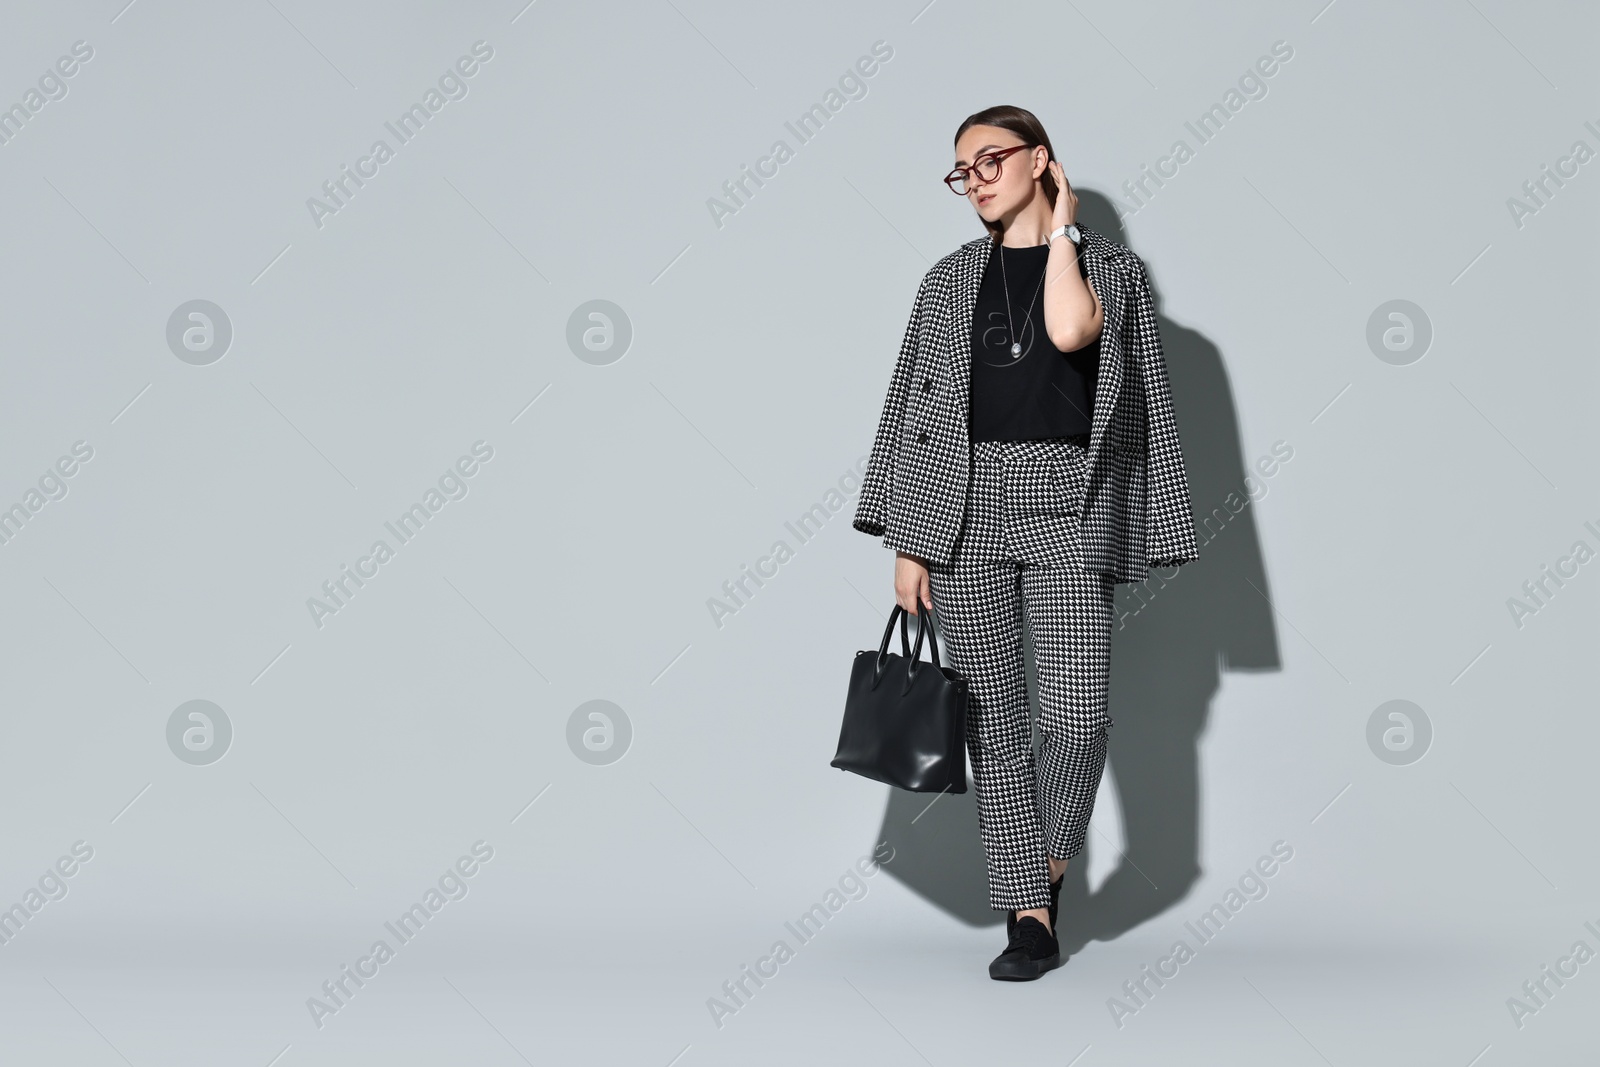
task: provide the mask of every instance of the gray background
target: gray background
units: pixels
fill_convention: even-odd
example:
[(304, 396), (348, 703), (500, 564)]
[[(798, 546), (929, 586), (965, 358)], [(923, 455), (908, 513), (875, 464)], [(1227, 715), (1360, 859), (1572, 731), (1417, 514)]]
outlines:
[[(95, 54), (0, 152), (5, 340), (0, 419), (0, 505), (17, 503), (77, 440), (94, 453), (0, 551), (5, 659), (0, 905), (10, 906), (80, 839), (95, 853), (0, 951), (0, 1061), (61, 1064), (968, 1063), (1575, 1063), (1600, 991), (1592, 961), (1519, 1027), (1506, 1002), (1600, 923), (1593, 827), (1595, 563), (1518, 627), (1506, 602), (1600, 524), (1593, 441), (1596, 162), (1518, 226), (1507, 201), (1600, 125), (1592, 9), (1577, 3), (719, 5), (705, 2), (399, 4), (114, 2), (6, 7), (0, 102), (9, 107), (78, 39)], [(996, 102), (1027, 106), (1045, 122), (1089, 224), (1129, 244), (1150, 265), (1197, 514), (1211, 514), (1280, 441), (1293, 452), (1165, 588), (1118, 592), (1110, 769), (1062, 910), (1069, 963), (1029, 986), (990, 982), (983, 968), (1005, 940), (985, 902), (971, 795), (927, 802), (829, 768), (851, 653), (876, 644), (891, 601), (891, 554), (847, 526), (854, 497), (805, 545), (786, 531), (867, 452), (917, 280), (981, 225), (941, 184), (961, 117)], [(338, 614), (316, 627), (305, 604), (480, 439), (495, 456)], [(305, 1004), (479, 839), (494, 859), (320, 1029)], [(305, 204), (480, 39), (494, 57), (320, 229)], [(706, 1005), (881, 840), (896, 856), (720, 1028)], [(1294, 855), (1137, 1014), (1117, 1024), (1108, 1005), (1280, 840)], [(1142, 208), (1122, 193), (1279, 41), (1294, 55)], [(225, 356), (196, 367), (167, 347), (168, 316), (194, 298), (219, 304), (234, 328)], [(168, 718), (195, 698), (224, 708), (234, 735), (222, 760), (195, 767), (167, 747)], [(592, 766), (568, 745), (568, 719), (591, 699), (619, 705), (633, 730), (623, 759)], [(594, 366), (568, 347), (569, 319), (588, 300), (613, 301), (634, 331), (620, 360)], [(1368, 320), (1392, 299), (1418, 304), (1434, 330), (1427, 352), (1396, 367), (1368, 346)], [(785, 129), (881, 39), (894, 51), (809, 144)], [(1368, 746), (1368, 720), (1388, 700), (1414, 701), (1433, 728), (1397, 767)], [(706, 202), (782, 137), (796, 154), (719, 228)], [(719, 628), (706, 603), (782, 538), (795, 555)]]

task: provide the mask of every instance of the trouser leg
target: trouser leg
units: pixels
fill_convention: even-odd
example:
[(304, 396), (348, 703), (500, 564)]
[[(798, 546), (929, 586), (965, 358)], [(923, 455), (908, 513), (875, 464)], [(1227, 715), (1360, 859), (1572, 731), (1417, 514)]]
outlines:
[(1021, 576), (1022, 595), (1034, 648), (1040, 704), (1039, 726), (1041, 739), (1037, 770), (1043, 840), (1049, 856), (1065, 860), (1081, 852), (1104, 768), (1107, 750), (1109, 657), (1114, 588), (1111, 579), (1073, 567), (1025, 567)]
[(1048, 907), (1048, 873), (1038, 807), (1037, 784), (1021, 638), (1018, 566), (1008, 562), (960, 563), (930, 567), (930, 590), (950, 665), (968, 680), (967, 741), (979, 816), (980, 835), (987, 860), (991, 908), (1005, 911)]

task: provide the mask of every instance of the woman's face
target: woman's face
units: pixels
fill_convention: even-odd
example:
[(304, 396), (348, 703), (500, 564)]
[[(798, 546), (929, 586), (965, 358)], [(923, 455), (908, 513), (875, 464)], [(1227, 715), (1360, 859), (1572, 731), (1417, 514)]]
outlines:
[[(1011, 153), (1001, 160), (999, 176), (988, 182), (971, 172), (964, 193), (979, 215), (987, 222), (994, 222), (1021, 209), (1033, 198), (1037, 176), (1043, 173), (1047, 164), (1044, 146), (1036, 146)], [(978, 125), (966, 129), (956, 144), (955, 166), (970, 166), (981, 156), (1028, 143), (1014, 132), (997, 127)]]

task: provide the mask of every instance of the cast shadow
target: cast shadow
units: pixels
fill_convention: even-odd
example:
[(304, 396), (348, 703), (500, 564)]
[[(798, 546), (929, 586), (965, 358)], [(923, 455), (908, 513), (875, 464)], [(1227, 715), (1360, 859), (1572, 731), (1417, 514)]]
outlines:
[[(1207, 338), (1160, 315), (1159, 268), (1147, 261), (1191, 493), (1200, 556), (1164, 579), (1154, 571), (1145, 583), (1118, 585), (1113, 625), (1108, 776), (1121, 808), (1124, 846), (1117, 865), (1091, 895), (1087, 878), (1088, 850), (1115, 847), (1097, 819), (1091, 825), (1088, 845), (1069, 865), (1062, 890), (1058, 933), (1064, 955), (1078, 951), (1091, 940), (1111, 940), (1182, 901), (1202, 872), (1198, 835), (1200, 791), (1197, 745), (1224, 671), (1265, 671), (1281, 667), (1268, 583), (1250, 496), (1270, 493), (1271, 481), (1253, 470), (1259, 456), (1243, 456), (1237, 416), (1221, 353)], [(986, 863), (979, 836), (975, 792), (935, 796), (892, 789), (877, 840), (894, 846), (894, 860), (882, 868), (926, 900), (971, 926), (1000, 925), (1006, 916), (989, 908)], [(1126, 234), (1109, 199), (1080, 189), (1079, 221), (1110, 238), (1127, 244)], [(1031, 714), (1038, 716), (1031, 647), (1026, 647)], [(1265, 456), (1272, 442), (1253, 443)]]

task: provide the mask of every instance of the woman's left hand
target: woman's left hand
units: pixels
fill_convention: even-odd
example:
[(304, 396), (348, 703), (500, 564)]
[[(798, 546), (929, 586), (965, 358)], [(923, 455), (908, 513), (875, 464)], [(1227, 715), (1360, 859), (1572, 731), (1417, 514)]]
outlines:
[(1052, 229), (1075, 223), (1076, 212), (1078, 205), (1078, 199), (1066, 178), (1063, 169), (1057, 160), (1052, 160), (1047, 164), (1059, 190), (1054, 204)]

